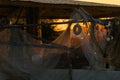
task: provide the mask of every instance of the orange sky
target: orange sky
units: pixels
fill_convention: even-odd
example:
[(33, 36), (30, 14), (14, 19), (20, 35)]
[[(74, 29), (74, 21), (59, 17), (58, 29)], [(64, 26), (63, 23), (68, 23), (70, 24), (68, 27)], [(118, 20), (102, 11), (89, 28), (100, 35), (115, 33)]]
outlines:
[(109, 4), (120, 5), (120, 0), (73, 0), (76, 1), (84, 1), (91, 2), (102, 3)]

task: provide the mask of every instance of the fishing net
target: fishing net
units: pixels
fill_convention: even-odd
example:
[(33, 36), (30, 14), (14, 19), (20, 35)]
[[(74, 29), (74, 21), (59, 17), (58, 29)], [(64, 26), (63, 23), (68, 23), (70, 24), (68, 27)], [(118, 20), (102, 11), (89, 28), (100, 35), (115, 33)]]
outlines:
[(120, 45), (120, 40), (119, 42), (120, 38), (119, 35), (120, 37), (120, 23), (119, 25), (120, 19), (118, 18), (114, 19), (111, 21), (111, 24), (112, 28), (111, 28), (109, 36), (108, 36), (110, 39), (108, 42), (106, 50), (106, 52), (108, 56), (108, 60), (109, 60), (111, 64), (113, 69), (116, 70), (120, 70), (120, 65), (119, 58), (120, 60), (119, 56), (120, 57), (119, 53), (120, 51), (119, 47)]
[[(85, 53), (84, 54), (88, 61), (90, 66), (91, 66), (92, 69), (103, 69), (104, 67), (104, 63), (103, 59), (104, 60), (103, 56), (106, 44), (106, 30), (104, 26), (99, 24), (96, 22), (95, 21), (88, 13), (81, 8), (82, 9), (76, 10), (78, 11), (74, 14), (72, 19), (77, 22), (82, 21), (82, 23), (77, 23), (72, 26), (74, 26), (71, 32), (72, 33), (71, 36), (72, 47), (79, 47), (81, 49), (81, 53)], [(74, 28), (77, 26), (82, 28), (76, 28), (76, 31)], [(92, 20), (95, 22), (90, 22), (88, 21)], [(77, 17), (78, 16), (80, 17)]]
[[(30, 80), (39, 80), (44, 76), (46, 75), (48, 70), (51, 69), (55, 68), (59, 61), (62, 54), (67, 54), (69, 58), (70, 56), (70, 54), (74, 54), (76, 53), (80, 54), (84, 54), (89, 63), (90, 68), (93, 69), (100, 69), (100, 70), (104, 68), (103, 55), (102, 57), (103, 50), (104, 52), (105, 42), (106, 32), (103, 26), (97, 25), (95, 24), (97, 23), (90, 23), (88, 22), (91, 17), (91, 16), (86, 13), (83, 9), (79, 9), (74, 12), (71, 18), (67, 28), (59, 37), (50, 43), (48, 44), (41, 44), (40, 45), (39, 40), (34, 39), (32, 34), (29, 34), (22, 30), (23, 29), (17, 28), (5, 29), (1, 31), (0, 32), (0, 63), (1, 61), (0, 67), (1, 75), (4, 75), (0, 78), (11, 78), (29, 79), (30, 77)], [(75, 22), (75, 24), (72, 24), (71, 21)], [(82, 20), (82, 23), (78, 23), (81, 22)], [(78, 51), (79, 48), (79, 53)], [(68, 72), (69, 74), (69, 69)], [(60, 73), (63, 74), (65, 73)], [(6, 76), (8, 77), (3, 77)]]
[(1, 66), (0, 66), (3, 73), (8, 74), (6, 75), (12, 77), (16, 77), (20, 76), (24, 78), (24, 77), (28, 76), (34, 78), (37, 76), (42, 76), (45, 71), (46, 73), (48, 69), (56, 68), (55, 67), (59, 61), (60, 55), (61, 54), (67, 54), (69, 50), (70, 40), (70, 30), (69, 26), (58, 38), (51, 43), (49, 44), (39, 44), (39, 41), (35, 40), (30, 34), (24, 32), (23, 30), (14, 28), (10, 29), (6, 29), (0, 32), (1, 39), (0, 44), (1, 42), (0, 48), (1, 46), (0, 51), (1, 51), (0, 54)]

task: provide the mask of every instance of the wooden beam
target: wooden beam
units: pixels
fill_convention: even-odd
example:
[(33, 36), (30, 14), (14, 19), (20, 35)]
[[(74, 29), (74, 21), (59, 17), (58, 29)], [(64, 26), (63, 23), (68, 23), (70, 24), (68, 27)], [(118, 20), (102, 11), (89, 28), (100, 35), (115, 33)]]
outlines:
[[(110, 6), (109, 7), (105, 6), (93, 6), (83, 5), (79, 5), (63, 4), (49, 4), (43, 3), (27, 2), (21, 2), (23, 1), (17, 2), (18, 1), (13, 2), (8, 0), (4, 0), (6, 1), (0, 2), (0, 8), (4, 8), (6, 10), (0, 10), (0, 15), (3, 16), (8, 16), (10, 12), (11, 13), (12, 12), (19, 7), (26, 7), (24, 8), (31, 7), (39, 7), (40, 10), (39, 11), (40, 16), (38, 17), (41, 18), (46, 19), (47, 17), (47, 19), (51, 18), (52, 19), (59, 18), (63, 18), (67, 19), (65, 18), (69, 19), (71, 15), (71, 14), (75, 8), (83, 7), (81, 8), (83, 8), (89, 13), (93, 16), (96, 17), (108, 17), (110, 16), (115, 17), (119, 17), (120, 15), (119, 16), (120, 11), (120, 7), (116, 7)], [(25, 17), (25, 14), (23, 14), (22, 17)]]

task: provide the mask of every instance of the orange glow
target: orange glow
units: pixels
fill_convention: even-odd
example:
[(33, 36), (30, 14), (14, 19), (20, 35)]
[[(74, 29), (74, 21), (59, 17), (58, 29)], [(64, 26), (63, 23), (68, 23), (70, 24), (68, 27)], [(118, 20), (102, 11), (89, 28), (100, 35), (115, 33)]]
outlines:
[[(55, 25), (55, 26), (54, 30), (57, 31), (61, 31), (66, 30), (66, 29), (68, 25), (69, 24), (58, 24), (60, 25)], [(68, 21), (68, 19), (59, 19), (55, 22), (64, 22)]]
[[(62, 31), (66, 30), (66, 29), (68, 26), (68, 24), (58, 24), (60, 25), (55, 25), (55, 26), (54, 30), (57, 31)], [(57, 20), (57, 22), (65, 22), (69, 20), (67, 19), (61, 19)], [(84, 25), (81, 21), (81, 23), (79, 23), (81, 27), (83, 27), (85, 31), (86, 27), (85, 29), (86, 25), (85, 23)], [(76, 23), (73, 23), (71, 26), (71, 30), (72, 30), (74, 26)], [(88, 26), (90, 24), (88, 23), (87, 23)]]
[(54, 29), (56, 31), (61, 31), (66, 30), (66, 29), (68, 25), (66, 24), (59, 24), (61, 25), (57, 25)]

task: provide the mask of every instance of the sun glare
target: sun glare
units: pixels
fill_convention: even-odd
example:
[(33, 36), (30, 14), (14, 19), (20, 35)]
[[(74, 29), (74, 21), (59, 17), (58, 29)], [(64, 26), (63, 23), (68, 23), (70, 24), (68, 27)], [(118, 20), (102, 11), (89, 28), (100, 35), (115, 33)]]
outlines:
[[(59, 24), (57, 25), (53, 25), (55, 26), (54, 29), (54, 30), (60, 32), (58, 31), (63, 31), (67, 29), (68, 25), (69, 24)], [(57, 20), (57, 22), (66, 22), (70, 20), (67, 19), (61, 19)], [(86, 27), (86, 25), (81, 22), (82, 23), (79, 23), (81, 27)], [(76, 23), (73, 23), (71, 26), (71, 30), (72, 30), (74, 26)], [(88, 25), (90, 24), (88, 23), (87, 23)]]
[[(62, 31), (66, 29), (68, 25), (69, 24), (60, 24), (58, 25), (53, 25), (55, 26), (54, 30), (57, 31)], [(59, 19), (55, 22), (67, 22), (69, 20), (67, 19)]]

